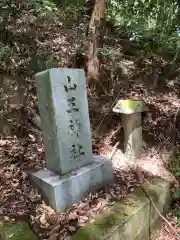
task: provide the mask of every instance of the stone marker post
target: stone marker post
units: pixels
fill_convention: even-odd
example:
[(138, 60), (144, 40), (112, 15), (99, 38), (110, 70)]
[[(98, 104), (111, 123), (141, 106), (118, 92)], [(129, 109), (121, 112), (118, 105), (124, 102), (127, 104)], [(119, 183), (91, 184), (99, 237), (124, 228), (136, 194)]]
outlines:
[(47, 158), (47, 169), (43, 169), (31, 174), (31, 179), (39, 188), (41, 190), (51, 206), (58, 211), (64, 210), (71, 206), (72, 204), (81, 200), (91, 191), (95, 191), (100, 189), (113, 179), (113, 172), (111, 162), (101, 157), (97, 157), (93, 156), (92, 149), (91, 135), (89, 118), (87, 97), (85, 75), (83, 70), (76, 69), (55, 68), (36, 74), (36, 86), (39, 105), (40, 114), (42, 122), (44, 145)]
[(123, 119), (122, 123), (124, 132), (124, 149), (125, 155), (130, 161), (134, 162), (134, 160), (139, 158), (140, 157), (143, 144), (142, 135), (142, 131), (141, 114), (142, 112), (147, 111), (147, 107), (143, 101), (141, 100), (119, 100), (113, 109), (113, 113), (114, 112), (122, 114)]

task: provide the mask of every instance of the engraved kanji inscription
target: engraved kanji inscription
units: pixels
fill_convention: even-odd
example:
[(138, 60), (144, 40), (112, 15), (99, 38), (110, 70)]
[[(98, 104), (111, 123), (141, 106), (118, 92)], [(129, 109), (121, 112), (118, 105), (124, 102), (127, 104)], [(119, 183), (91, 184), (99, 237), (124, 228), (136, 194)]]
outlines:
[(70, 113), (74, 111), (75, 112), (79, 112), (79, 109), (76, 105), (76, 101), (75, 97), (71, 97), (73, 98), (69, 98), (68, 101), (69, 110), (66, 111), (69, 113)]
[(65, 85), (64, 86), (65, 91), (67, 92), (71, 91), (76, 90), (77, 86), (75, 83), (74, 84), (70, 76), (67, 76), (67, 84)]
[(74, 160), (75, 160), (81, 156), (85, 154), (85, 152), (83, 150), (83, 146), (79, 144), (73, 144), (71, 150), (70, 149), (71, 154), (71, 158)]
[(79, 137), (80, 130), (81, 126), (81, 123), (76, 119), (71, 119), (73, 120), (69, 120), (69, 134), (68, 132), (69, 135)]

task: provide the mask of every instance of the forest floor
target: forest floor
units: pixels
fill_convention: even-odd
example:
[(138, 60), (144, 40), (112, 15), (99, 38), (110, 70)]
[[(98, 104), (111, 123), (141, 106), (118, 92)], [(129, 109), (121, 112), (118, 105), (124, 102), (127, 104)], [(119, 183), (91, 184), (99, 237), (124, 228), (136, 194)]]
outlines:
[[(107, 155), (111, 154), (117, 141), (122, 142), (123, 135), (121, 129), (120, 118), (111, 111), (117, 99), (130, 98), (143, 98), (149, 107), (149, 112), (143, 116), (143, 137), (146, 144), (141, 164), (137, 172), (123, 167), (125, 165), (119, 160), (118, 151), (113, 159), (115, 170), (116, 180), (114, 184), (95, 194), (91, 194), (83, 201), (74, 205), (64, 213), (55, 213), (53, 209), (46, 204), (39, 193), (30, 183), (28, 177), (29, 171), (34, 171), (46, 165), (44, 150), (40, 131), (34, 123), (33, 119), (36, 114), (37, 102), (34, 83), (34, 73), (53, 66), (62, 67), (84, 67), (83, 59), (77, 59), (75, 54), (77, 49), (85, 39), (85, 27), (87, 23), (87, 19), (81, 19), (81, 25), (76, 21), (68, 26), (57, 17), (38, 17), (32, 13), (24, 11), (19, 18), (10, 22), (9, 27), (13, 34), (12, 40), (16, 45), (17, 55), (11, 55), (1, 66), (0, 80), (2, 83), (0, 87), (1, 118), (0, 157), (0, 216), (6, 219), (26, 220), (31, 226), (34, 232), (42, 239), (66, 239), (80, 227), (93, 220), (97, 213), (105, 210), (109, 205), (113, 205), (115, 200), (122, 198), (140, 184), (145, 181), (149, 181), (155, 176), (173, 178), (167, 169), (173, 169), (178, 167), (171, 159), (180, 144), (180, 124), (178, 120), (180, 113), (180, 83), (178, 74), (179, 70), (177, 65), (172, 74), (164, 74), (166, 68), (169, 64), (167, 57), (148, 52), (126, 39), (121, 39), (106, 35), (104, 48), (111, 54), (102, 54), (101, 65), (103, 90), (95, 85), (88, 88), (89, 111), (93, 134), (93, 150), (95, 154)], [(167, 227), (163, 225), (156, 240), (175, 239)], [(169, 219), (176, 225), (177, 220), (172, 215)]]
[[(115, 201), (119, 200), (131, 192), (138, 186), (144, 182), (153, 180), (155, 178), (160, 177), (168, 180), (173, 181), (173, 175), (169, 173), (160, 160), (160, 156), (157, 160), (153, 152), (149, 157), (144, 153), (145, 158), (143, 158), (137, 163), (136, 170), (130, 169), (127, 164), (120, 160), (123, 160), (117, 151), (112, 160), (115, 172), (116, 179), (113, 185), (107, 187), (98, 193), (92, 194), (78, 204), (75, 204), (65, 212), (61, 213), (55, 213), (53, 209), (49, 205), (44, 202), (41, 196), (28, 180), (28, 172), (37, 170), (43, 166), (45, 166), (45, 159), (43, 145), (35, 142), (35, 139), (27, 139), (8, 138), (0, 140), (1, 159), (0, 186), (1, 196), (0, 215), (6, 220), (24, 220), (28, 222), (35, 233), (42, 239), (66, 239), (80, 227), (89, 222), (92, 222), (98, 213), (104, 211), (110, 206), (114, 205)], [(160, 240), (163, 234), (169, 235), (172, 239), (173, 234), (167, 227), (163, 227), (158, 236)], [(109, 153), (102, 148), (101, 154), (105, 156), (109, 156)], [(172, 214), (168, 221), (172, 221), (174, 226), (176, 220)]]
[[(178, 239), (176, 237), (169, 228), (168, 224), (163, 222), (154, 233), (152, 237), (152, 240), (174, 240)], [(179, 228), (177, 226), (177, 218), (175, 217), (171, 214), (167, 215), (166, 217), (169, 222), (174, 228), (177, 232), (179, 232)]]

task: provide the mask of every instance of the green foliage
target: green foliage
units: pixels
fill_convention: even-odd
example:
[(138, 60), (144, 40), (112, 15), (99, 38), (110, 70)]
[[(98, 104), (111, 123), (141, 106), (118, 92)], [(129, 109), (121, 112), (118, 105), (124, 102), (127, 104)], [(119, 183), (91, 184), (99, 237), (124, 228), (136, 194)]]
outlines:
[(176, 214), (178, 221), (177, 225), (180, 226), (180, 211), (177, 211)]
[[(178, 151), (177, 151), (174, 156), (170, 158), (169, 163), (169, 168), (171, 172), (172, 172), (175, 177), (176, 175), (176, 179), (179, 180), (180, 176), (180, 152)], [(180, 200), (180, 188), (178, 187), (176, 187), (173, 191), (173, 200), (178, 201)], [(180, 219), (180, 213), (179, 215), (179, 221)]]
[(28, 0), (28, 6), (30, 10), (29, 11), (34, 14), (40, 16), (56, 16), (66, 24), (72, 24), (73, 21), (77, 19), (82, 10), (84, 10), (84, 5), (82, 4), (84, 1), (85, 0), (79, 1), (81, 0), (74, 1), (68, 0), (70, 1), (49, 0)]
[(119, 34), (119, 36), (125, 35), (129, 37), (130, 39), (140, 41), (138, 42), (142, 43), (147, 47), (159, 49), (161, 51), (168, 49), (175, 50), (180, 47), (180, 43), (179, 38), (176, 31), (179, 21), (179, 11), (177, 3), (177, 0), (166, 0), (168, 1), (160, 0), (121, 0), (111, 0), (108, 5), (107, 16), (107, 20), (115, 26), (116, 30), (116, 34)]
[[(175, 175), (178, 182), (179, 182), (180, 174), (180, 153), (178, 150), (175, 155), (170, 161), (170, 169), (174, 175)], [(173, 205), (175, 206), (174, 213), (176, 215), (177, 219), (177, 227), (179, 227), (180, 225), (180, 210), (179, 206), (180, 194), (180, 187), (176, 187), (173, 191), (173, 201), (178, 204)]]
[(179, 188), (177, 189), (176, 190), (173, 196), (174, 199), (179, 199), (180, 197), (180, 189)]
[(179, 177), (180, 177), (180, 168), (177, 168), (176, 171), (176, 176)]
[(2, 70), (6, 70), (7, 68), (7, 63), (11, 58), (11, 57), (15, 56), (15, 49), (8, 45), (2, 44), (4, 43), (0, 42), (0, 69)]
[(56, 59), (55, 59), (52, 57), (50, 57), (47, 59), (41, 57), (35, 56), (33, 56), (31, 60), (30, 66), (29, 67), (32, 71), (36, 73), (39, 72), (46, 70), (46, 69), (55, 68), (57, 67), (57, 63)]
[(0, 61), (4, 61), (3, 60), (5, 61), (15, 53), (13, 48), (8, 45), (4, 45), (1, 41), (0, 43)]
[(170, 162), (169, 167), (173, 174), (177, 177), (179, 177), (180, 175), (180, 153), (178, 150), (173, 157), (170, 158)]
[(58, 6), (64, 6), (75, 5), (73, 6), (79, 5), (79, 6), (84, 4), (86, 1), (87, 0), (65, 0), (67, 1), (61, 0), (51, 0)]
[(42, 16), (49, 14), (58, 14), (58, 10), (57, 6), (53, 2), (46, 0), (29, 0), (28, 5), (29, 3), (30, 12), (35, 13)]
[[(33, 18), (42, 19), (47, 19), (51, 22), (51, 19), (56, 20), (60, 25), (62, 21), (64, 25), (72, 24), (76, 21), (80, 21), (79, 16), (84, 8), (83, 4), (84, 0), (75, 2), (71, 1), (66, 2), (57, 0), (24, 0), (20, 1), (12, 0), (5, 1), (0, 1), (0, 68), (5, 70), (10, 64), (8, 63), (12, 63), (17, 66), (17, 64), (14, 64), (14, 59), (19, 60), (18, 65), (21, 61), (20, 59), (22, 55), (21, 54), (19, 48), (22, 43), (18, 42), (20, 38), (16, 36), (17, 33), (15, 29), (12, 28), (12, 23), (13, 21), (15, 26), (17, 18), (21, 21), (21, 18), (25, 13)], [(51, 58), (46, 59), (43, 57), (32, 56), (31, 61), (29, 66), (32, 71), (37, 72), (52, 67), (57, 67), (57, 62), (55, 59)], [(16, 48), (16, 44), (18, 47), (18, 49)], [(26, 49), (29, 51), (32, 49)], [(30, 55), (33, 53), (27, 53)], [(15, 43), (17, 40), (18, 44)], [(36, 55), (36, 53), (33, 54)]]

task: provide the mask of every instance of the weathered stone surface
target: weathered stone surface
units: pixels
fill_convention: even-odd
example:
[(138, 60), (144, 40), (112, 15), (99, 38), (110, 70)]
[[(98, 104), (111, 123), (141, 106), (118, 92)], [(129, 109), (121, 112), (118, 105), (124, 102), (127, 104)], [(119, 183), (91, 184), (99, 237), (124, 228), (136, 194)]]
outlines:
[(146, 184), (142, 187), (138, 187), (135, 192), (130, 194), (122, 200), (115, 203), (115, 205), (96, 217), (95, 221), (93, 223), (85, 225), (84, 227), (80, 228), (80, 230), (72, 236), (72, 240), (103, 240), (107, 239), (112, 240), (147, 240), (151, 239), (151, 235), (152, 231), (156, 226), (157, 222), (160, 218), (159, 215), (155, 214), (153, 208), (151, 200), (147, 196), (143, 189), (146, 189), (148, 193), (154, 201), (156, 205), (161, 213), (166, 212), (169, 205), (170, 187), (170, 183), (163, 180), (158, 180), (151, 184)]
[(0, 221), (0, 240), (37, 240), (38, 238), (32, 231), (27, 223), (23, 222), (6, 222)]
[(96, 218), (95, 222), (92, 224), (88, 224), (84, 227), (79, 230), (72, 238), (72, 240), (85, 240), (85, 239), (89, 240), (94, 239), (92, 240), (108, 239), (112, 240), (114, 239), (123, 240), (127, 239), (128, 240), (133, 240), (148, 224), (149, 219), (147, 218), (149, 210), (150, 204), (149, 206), (149, 201), (146, 197), (141, 189), (139, 189), (133, 194), (131, 194), (126, 198), (118, 202), (112, 207)]
[(102, 157), (93, 157), (93, 163), (87, 165), (77, 170), (63, 176), (60, 176), (51, 171), (47, 170), (41, 170), (31, 175), (32, 179), (41, 190), (51, 206), (58, 211), (62, 211), (67, 209), (69, 207), (74, 203), (76, 203), (85, 197), (86, 197), (89, 192), (94, 192), (100, 189), (106, 185), (113, 180), (113, 174), (111, 162), (107, 160)]
[(127, 158), (131, 161), (131, 160), (133, 161), (141, 156), (142, 146), (143, 148), (142, 130), (141, 117), (141, 113), (132, 113), (134, 114), (124, 115), (123, 116), (123, 120), (124, 138), (124, 151)]
[[(170, 204), (171, 199), (170, 195), (170, 191), (171, 183), (164, 180), (157, 180), (154, 184), (146, 183), (143, 186), (146, 191), (151, 197), (155, 203), (157, 208), (159, 209), (160, 213), (167, 212)], [(150, 222), (151, 226), (152, 226), (157, 223), (157, 222), (159, 219), (159, 215), (155, 209), (153, 205), (151, 207), (150, 218)]]
[(45, 150), (47, 157), (47, 168), (50, 170), (41, 170), (35, 173), (31, 174), (31, 179), (41, 190), (51, 206), (56, 210), (59, 211), (65, 210), (73, 204), (83, 199), (89, 192), (93, 192), (102, 188), (110, 181), (112, 181), (113, 177), (112, 163), (101, 157), (94, 157), (92, 151), (92, 147), (90, 125), (89, 119), (85, 75), (83, 70), (77, 69), (69, 69), (59, 68), (57, 69), (51, 69), (40, 73), (36, 75), (36, 85), (39, 104), (40, 114), (42, 121), (42, 127), (44, 135), (44, 140)]
[(122, 114), (123, 123), (124, 135), (124, 151), (126, 156), (132, 163), (141, 156), (141, 151), (143, 146), (142, 133), (141, 112), (147, 111), (148, 110), (146, 104), (141, 100), (132, 100), (128, 99), (130, 100), (119, 100), (116, 105), (113, 109), (113, 113), (114, 112)]
[(45, 150), (47, 157), (47, 168), (62, 175), (77, 169), (91, 162), (92, 160), (92, 147), (90, 127), (88, 109), (87, 96), (84, 71), (79, 69), (71, 69), (60, 68), (56, 69), (52, 69), (36, 74), (36, 86), (39, 104), (40, 114), (42, 121), (42, 125), (44, 137)]

